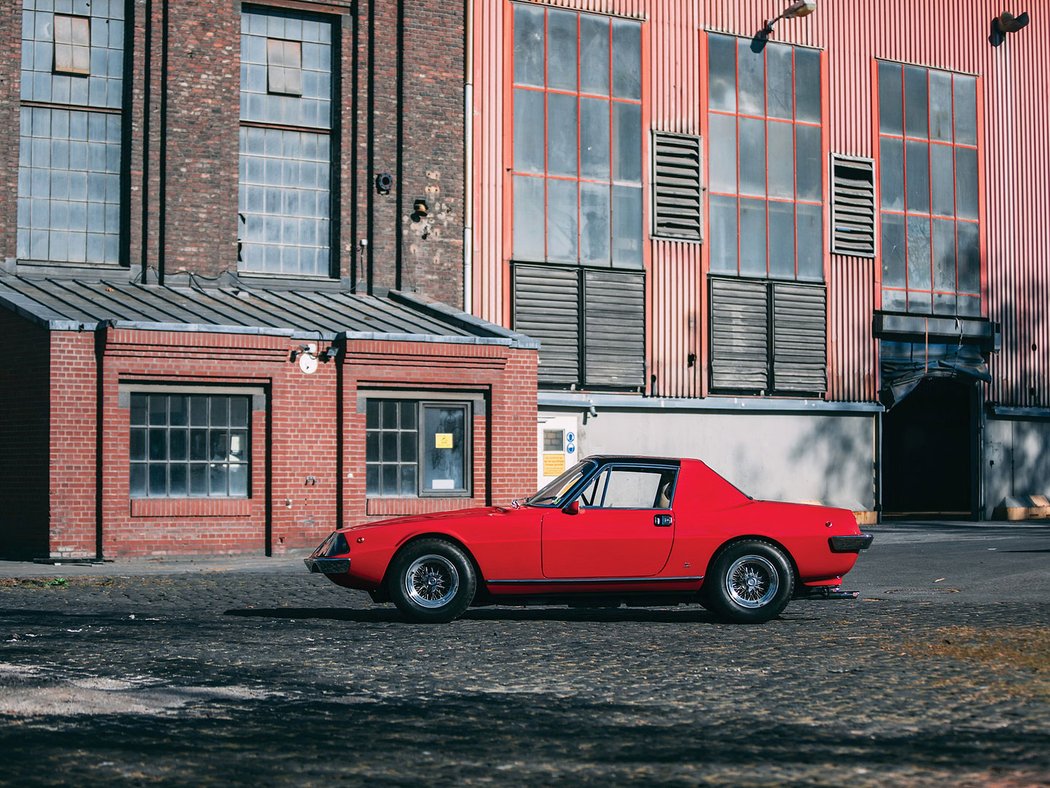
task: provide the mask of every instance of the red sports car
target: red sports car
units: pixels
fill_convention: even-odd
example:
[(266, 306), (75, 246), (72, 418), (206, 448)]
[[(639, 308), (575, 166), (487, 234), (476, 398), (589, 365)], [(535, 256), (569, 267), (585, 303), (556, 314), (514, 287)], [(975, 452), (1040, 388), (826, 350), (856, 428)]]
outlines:
[(808, 505), (759, 501), (745, 495), (699, 460), (596, 455), (582, 460), (533, 496), (506, 507), (475, 508), (430, 515), (402, 517), (336, 530), (304, 561), (311, 572), (321, 572), (338, 585), (369, 592), (375, 602), (393, 602), (410, 619), (422, 622), (449, 622), (473, 605), (534, 603), (594, 606), (628, 604), (663, 605), (698, 602), (724, 620), (743, 623), (766, 622), (781, 613), (792, 598), (854, 599), (857, 593), (840, 590), (841, 580), (874, 537), (860, 532), (853, 514), (848, 510)]

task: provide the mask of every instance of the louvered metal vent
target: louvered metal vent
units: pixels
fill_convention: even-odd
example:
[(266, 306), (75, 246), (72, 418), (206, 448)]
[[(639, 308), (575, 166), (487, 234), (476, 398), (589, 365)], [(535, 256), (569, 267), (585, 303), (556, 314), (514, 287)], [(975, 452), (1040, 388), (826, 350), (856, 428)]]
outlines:
[(514, 329), (540, 341), (538, 383), (559, 386), (578, 384), (580, 376), (579, 337), (579, 306), (580, 298), (579, 275), (576, 269), (515, 265), (514, 271), (513, 316)]
[(773, 284), (773, 377), (775, 391), (795, 393), (819, 393), (826, 391), (826, 291), (823, 285), (800, 284), (779, 282)]
[(711, 316), (711, 386), (718, 390), (761, 392), (769, 389), (768, 340), (769, 336), (768, 293), (767, 282), (758, 280), (712, 278), (710, 282)]
[(585, 272), (585, 327), (586, 331), (584, 358), (585, 382), (588, 387), (631, 389), (644, 388), (645, 328), (645, 291), (644, 274), (627, 272), (590, 270)]
[(875, 256), (875, 206), (874, 163), (871, 159), (832, 154), (831, 159), (832, 181), (832, 253), (870, 258)]
[(702, 239), (702, 213), (701, 142), (699, 137), (659, 132), (653, 135), (654, 164), (653, 168), (654, 236), (698, 241)]

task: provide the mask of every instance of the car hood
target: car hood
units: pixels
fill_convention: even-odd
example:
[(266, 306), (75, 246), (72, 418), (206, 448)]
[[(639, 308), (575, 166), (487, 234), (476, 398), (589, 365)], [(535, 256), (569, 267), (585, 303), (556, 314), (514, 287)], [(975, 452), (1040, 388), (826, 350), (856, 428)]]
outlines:
[(348, 532), (355, 532), (369, 529), (402, 526), (416, 526), (426, 523), (438, 523), (451, 520), (465, 521), (469, 520), (474, 521), (494, 518), (515, 517), (525, 512), (525, 508), (495, 507), (474, 507), (442, 512), (417, 515), (412, 515), (390, 518), (349, 527), (341, 530)]

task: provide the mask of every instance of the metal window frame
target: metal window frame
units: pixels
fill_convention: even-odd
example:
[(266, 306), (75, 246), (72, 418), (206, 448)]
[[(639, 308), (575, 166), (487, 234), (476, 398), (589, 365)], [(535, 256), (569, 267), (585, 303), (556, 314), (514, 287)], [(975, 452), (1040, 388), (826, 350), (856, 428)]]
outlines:
[[(146, 442), (146, 458), (139, 461), (129, 456), (129, 498), (136, 500), (240, 500), (253, 498), (252, 471), (253, 466), (252, 447), (253, 434), (252, 417), (256, 395), (252, 390), (227, 389), (222, 391), (199, 386), (190, 391), (184, 388), (142, 386), (133, 388), (121, 388), (119, 405), (124, 406), (130, 411), (133, 396), (164, 397), (166, 401), (164, 424), (150, 425), (148, 418), (144, 424), (132, 423), (129, 412), (129, 440), (134, 431), (143, 430)], [(233, 425), (212, 425), (213, 400), (221, 397), (229, 401), (236, 397), (246, 399), (248, 406), (248, 416), (244, 431), (246, 435), (245, 460), (216, 460), (210, 459), (193, 461), (188, 443), (186, 460), (173, 460), (169, 456), (162, 460), (151, 460), (149, 456), (149, 433), (156, 429), (165, 430), (167, 452), (170, 456), (170, 435), (173, 430), (185, 431), (189, 442), (189, 433), (195, 428), (190, 422), (188, 411), (191, 397), (206, 397), (208, 402), (208, 425), (195, 427), (206, 430), (210, 446), (212, 432), (225, 432), (228, 446), (233, 432), (243, 431)], [(226, 494), (212, 492), (209, 478), (207, 494), (195, 495), (190, 490), (190, 470), (195, 466), (210, 467), (221, 464), (227, 471)], [(152, 464), (166, 467), (165, 494), (155, 495), (150, 493), (148, 480), (149, 468)], [(170, 493), (170, 474), (172, 466), (187, 466), (187, 493), (182, 495)], [(230, 494), (228, 470), (233, 466), (246, 468), (246, 494)], [(187, 422), (185, 426), (170, 424), (170, 400), (175, 397), (184, 398), (187, 409)], [(130, 474), (135, 467), (145, 467), (147, 478), (146, 495), (134, 495), (130, 489)]]
[[(82, 76), (90, 76), (91, 42), (91, 17), (79, 14), (68, 14), (55, 12), (53, 20), (53, 50), (52, 73), (59, 75)], [(70, 20), (70, 39), (60, 41), (58, 19)], [(79, 22), (87, 26), (87, 43), (79, 43), (77, 39), (77, 28)], [(77, 68), (77, 54), (86, 51), (87, 55), (87, 65), (81, 68)], [(69, 61), (68, 65), (60, 64), (59, 50), (68, 50)]]
[[(403, 430), (399, 425), (397, 429), (378, 427), (365, 429), (366, 441), (368, 433), (379, 434), (381, 443), (383, 433), (395, 432), (399, 435), (404, 432), (416, 432), (416, 457), (414, 463), (404, 462), (399, 459), (396, 463), (380, 461), (372, 462), (365, 460), (366, 476), (366, 499), (390, 499), (469, 498), (473, 497), (473, 464), (474, 416), (485, 413), (484, 400), (481, 394), (446, 392), (427, 393), (426, 397), (412, 396), (410, 392), (368, 392), (360, 394), (358, 402), (358, 413), (367, 413), (367, 406), (370, 401), (384, 402), (411, 403), (414, 407), (416, 415), (416, 430)], [(464, 414), (463, 463), (463, 486), (450, 490), (432, 490), (425, 487), (425, 471), (423, 439), (425, 412), (427, 408), (453, 408), (462, 409)], [(370, 466), (382, 468), (387, 465), (395, 465), (399, 468), (405, 465), (414, 465), (416, 469), (416, 490), (414, 495), (400, 494), (388, 494), (384, 491), (370, 492), (367, 488), (367, 470)]]

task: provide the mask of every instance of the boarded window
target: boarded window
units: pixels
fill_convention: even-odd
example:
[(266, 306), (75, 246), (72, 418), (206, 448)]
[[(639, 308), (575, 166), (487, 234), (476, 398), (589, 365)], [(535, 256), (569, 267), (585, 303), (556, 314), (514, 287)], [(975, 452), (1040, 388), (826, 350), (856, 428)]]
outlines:
[(302, 42), (269, 38), (267, 42), (267, 89), (268, 93), (299, 96), (303, 95), (302, 80)]
[(654, 236), (699, 241), (702, 236), (702, 193), (700, 137), (665, 133), (655, 133), (653, 137), (653, 232)]
[(86, 17), (54, 14), (54, 60), (53, 69), (56, 74), (90, 75), (90, 18)]
[(823, 285), (712, 277), (710, 291), (712, 323), (711, 336), (711, 385), (715, 391), (745, 393), (820, 394), (826, 390), (826, 293)]
[(872, 258), (875, 253), (875, 212), (874, 163), (872, 159), (849, 157), (832, 153), (832, 253)]
[(543, 386), (559, 388), (581, 387), (594, 389), (639, 390), (644, 387), (645, 321), (645, 276), (636, 272), (579, 269), (574, 267), (532, 266), (515, 265), (514, 270), (514, 329), (541, 341), (538, 381)]

